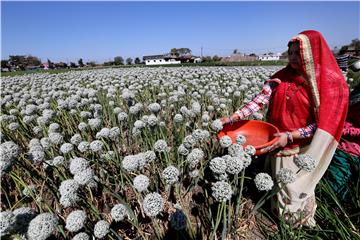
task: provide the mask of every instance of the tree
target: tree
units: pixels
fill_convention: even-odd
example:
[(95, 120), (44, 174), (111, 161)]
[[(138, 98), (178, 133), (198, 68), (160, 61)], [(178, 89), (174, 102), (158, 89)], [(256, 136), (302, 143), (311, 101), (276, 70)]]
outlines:
[(77, 68), (78, 67), (74, 62), (70, 62), (70, 68)]
[(252, 53), (248, 56), (256, 57), (257, 55), (254, 53)]
[(123, 65), (124, 63), (124, 59), (120, 56), (118, 56), (114, 58), (114, 64), (117, 65)]
[(238, 53), (238, 49), (234, 49), (233, 52), (233, 54), (237, 54)]
[(221, 60), (222, 58), (216, 55), (214, 55), (212, 59), (214, 62), (217, 62)]
[(179, 54), (176, 48), (172, 48), (170, 52), (171, 55), (178, 57), (179, 55)]
[(192, 50), (191, 52), (191, 49), (187, 48), (172, 48), (170, 51), (171, 55), (178, 57), (184, 55), (191, 54)]
[(52, 63), (50, 59), (47, 59), (48, 67), (50, 69), (54, 69), (55, 68), (55, 64), (53, 62)]
[(126, 59), (126, 63), (127, 65), (131, 65), (133, 61), (133, 59), (129, 57), (129, 58)]
[(26, 56), (24, 55), (10, 55), (9, 57), (9, 61), (11, 65), (22, 70), (25, 70), (26, 64), (27, 66), (26, 60)]
[(91, 61), (86, 64), (92, 66), (90, 67), (95, 67), (96, 65), (95, 61)]
[(202, 62), (211, 62), (212, 60), (211, 56), (205, 56), (202, 58)]
[(80, 67), (84, 67), (83, 59), (81, 57), (78, 61), (79, 68)]
[(140, 58), (138, 57), (136, 57), (134, 63), (136, 64), (140, 64), (141, 62)]
[(181, 48), (177, 49), (177, 50), (180, 56), (183, 55), (191, 54), (191, 50), (188, 48)]
[(8, 68), (10, 68), (10, 65), (8, 60), (1, 60), (1, 69)]
[(37, 57), (30, 55), (26, 57), (25, 62), (26, 66), (37, 66), (41, 65), (41, 60)]

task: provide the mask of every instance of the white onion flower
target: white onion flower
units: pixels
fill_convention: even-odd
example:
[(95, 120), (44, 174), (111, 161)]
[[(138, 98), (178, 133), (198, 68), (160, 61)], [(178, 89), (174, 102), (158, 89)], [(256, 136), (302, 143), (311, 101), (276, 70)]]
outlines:
[(230, 137), (226, 135), (222, 137), (221, 138), (219, 141), (221, 147), (224, 148), (230, 147), (232, 145), (232, 141), (231, 137)]
[(64, 141), (63, 137), (60, 133), (54, 132), (50, 132), (48, 137), (49, 137), (50, 142), (55, 145), (59, 145), (63, 143)]
[(86, 142), (87, 141), (83, 141), (79, 143), (77, 148), (78, 148), (79, 151), (83, 153), (87, 151), (89, 151), (90, 147), (90, 143)]
[(96, 139), (107, 138), (109, 138), (110, 133), (110, 129), (106, 128), (102, 128), (99, 132), (96, 133)]
[(220, 174), (225, 173), (226, 169), (227, 168), (226, 163), (224, 159), (220, 157), (214, 157), (210, 162), (209, 166), (213, 173)]
[(216, 201), (221, 202), (225, 201), (230, 200), (233, 193), (232, 189), (230, 184), (224, 181), (219, 181), (217, 182), (212, 184), (212, 188), (211, 186), (212, 191), (212, 195)]
[(183, 145), (188, 149), (190, 149), (196, 145), (196, 141), (192, 135), (188, 135), (184, 138), (183, 143)]
[(226, 156), (228, 157), (223, 156), (224, 161), (225, 159), (226, 165), (226, 172), (230, 174), (238, 174), (242, 171), (244, 166), (242, 158), (238, 156), (233, 157), (228, 155)]
[(316, 166), (315, 160), (311, 155), (307, 154), (304, 154), (294, 157), (294, 160), (293, 160), (297, 167), (308, 172), (310, 172), (314, 170)]
[(154, 151), (149, 150), (145, 152), (144, 155), (146, 162), (148, 163), (152, 162), (156, 160), (156, 155)]
[(150, 182), (148, 177), (144, 175), (141, 174), (139, 175), (134, 178), (133, 183), (134, 187), (137, 191), (142, 192), (146, 190), (147, 190), (148, 187)]
[(146, 195), (143, 202), (143, 207), (144, 211), (147, 216), (154, 217), (160, 213), (162, 211), (164, 204), (163, 200), (160, 194), (156, 193), (150, 193)]
[(122, 221), (129, 215), (128, 210), (126, 206), (122, 204), (116, 204), (111, 210), (111, 215), (112, 219), (118, 222)]
[(93, 180), (95, 176), (94, 171), (90, 168), (88, 168), (74, 175), (74, 180), (80, 184), (81, 185), (85, 185), (91, 182), (91, 180)]
[(103, 220), (101, 220), (97, 222), (94, 227), (94, 236), (97, 238), (104, 238), (110, 231), (110, 226), (108, 222)]
[(62, 154), (67, 154), (74, 150), (74, 146), (70, 143), (66, 143), (62, 144), (60, 148), (60, 152), (64, 153)]
[(259, 191), (267, 191), (271, 190), (274, 184), (272, 179), (270, 175), (266, 173), (258, 173), (255, 177), (254, 181), (256, 186)]
[(167, 152), (169, 151), (166, 141), (162, 139), (158, 140), (157, 140), (154, 145), (154, 151), (159, 152)]
[(211, 127), (214, 131), (218, 132), (222, 130), (223, 129), (223, 125), (220, 119), (216, 119), (218, 120), (213, 121), (211, 125)]
[(104, 145), (102, 141), (99, 140), (95, 140), (91, 142), (90, 145), (90, 149), (94, 152), (98, 152), (102, 150), (103, 146)]
[(117, 118), (119, 122), (126, 121), (128, 117), (128, 114), (124, 112), (120, 112), (117, 116)]
[(177, 123), (182, 123), (184, 119), (182, 115), (180, 114), (176, 114), (174, 117), (174, 122)]
[(166, 183), (167, 184), (171, 185), (177, 182), (180, 174), (179, 170), (175, 167), (173, 166), (169, 166), (163, 170), (162, 175), (162, 176)]
[(199, 148), (195, 148), (188, 154), (186, 159), (190, 166), (190, 168), (195, 168), (198, 164), (200, 162), (203, 160), (205, 155), (204, 154), (203, 150), (202, 150)]
[(243, 145), (246, 141), (246, 137), (244, 135), (238, 134), (236, 137), (236, 143), (240, 145)]
[(82, 229), (85, 225), (86, 219), (87, 217), (85, 212), (81, 210), (76, 210), (74, 211), (73, 211), (68, 215), (66, 219), (66, 223), (65, 227), (68, 231), (72, 232), (76, 232)]
[(89, 125), (92, 130), (98, 129), (101, 125), (102, 122), (101, 119), (95, 118), (91, 119), (89, 119), (88, 122)]
[(122, 161), (122, 167), (128, 172), (132, 172), (137, 170), (139, 166), (139, 163), (137, 158), (132, 155), (128, 155), (127, 157), (126, 155)]
[(71, 137), (70, 141), (73, 145), (78, 146), (82, 140), (82, 138), (80, 134), (75, 134)]
[(245, 152), (251, 156), (255, 155), (256, 151), (255, 147), (251, 145), (247, 145), (249, 146), (246, 146), (244, 150), (245, 150)]
[(27, 237), (31, 240), (45, 240), (52, 235), (53, 232), (55, 231), (58, 224), (58, 221), (57, 216), (51, 213), (42, 213), (37, 216), (30, 222), (27, 233)]
[(16, 223), (15, 215), (10, 211), (2, 211), (4, 212), (0, 212), (0, 237), (3, 237), (11, 233), (15, 227), (15, 221)]
[(184, 145), (185, 144), (181, 144), (178, 148), (178, 151), (177, 151), (179, 155), (187, 156), (190, 152)]
[(82, 232), (77, 234), (71, 239), (74, 240), (90, 240), (90, 238), (88, 234), (84, 232)]
[(149, 111), (150, 111), (155, 114), (159, 112), (161, 109), (161, 108), (160, 104), (156, 103), (152, 103), (148, 105), (148, 107)]
[(228, 151), (229, 155), (231, 155), (233, 157), (237, 156), (241, 156), (242, 155), (244, 151), (243, 146), (240, 145), (236, 143), (232, 144), (232, 145), (228, 147)]
[(284, 168), (282, 168), (277, 172), (276, 177), (278, 180), (279, 181), (284, 184), (289, 184), (295, 181), (296, 178), (294, 172), (290, 169)]
[(80, 122), (78, 125), (78, 129), (81, 131), (86, 131), (88, 127), (88, 126), (89, 125), (84, 122)]

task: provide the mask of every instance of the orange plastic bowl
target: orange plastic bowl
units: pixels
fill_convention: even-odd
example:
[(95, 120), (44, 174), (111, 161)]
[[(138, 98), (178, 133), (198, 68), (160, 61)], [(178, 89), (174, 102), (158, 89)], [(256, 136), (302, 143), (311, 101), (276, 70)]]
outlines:
[(261, 155), (260, 149), (264, 148), (273, 144), (277, 139), (277, 137), (272, 136), (276, 133), (280, 133), (279, 132), (278, 128), (271, 124), (263, 121), (257, 120), (242, 120), (232, 124), (228, 124), (224, 125), (223, 129), (217, 134), (218, 141), (222, 137), (226, 135), (230, 137), (235, 144), (236, 142), (236, 137), (240, 134), (246, 137), (246, 141), (243, 146), (251, 145), (255, 147), (256, 151), (255, 155)]

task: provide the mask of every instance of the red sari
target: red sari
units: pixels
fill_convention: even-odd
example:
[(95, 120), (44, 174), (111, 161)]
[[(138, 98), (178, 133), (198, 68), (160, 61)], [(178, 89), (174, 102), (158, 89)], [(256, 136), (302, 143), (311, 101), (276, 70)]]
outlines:
[[(275, 74), (273, 78), (278, 78), (282, 81), (276, 88), (270, 99), (268, 117), (269, 121), (283, 131), (291, 131), (316, 122), (317, 128), (312, 139), (296, 141), (291, 145), (269, 156), (274, 178), (281, 168), (287, 168), (298, 173), (294, 182), (282, 186), (281, 190), (277, 195), (277, 203), (272, 206), (290, 223), (297, 225), (315, 225), (314, 217), (316, 208), (315, 193), (315, 187), (322, 177), (329, 165), (338, 144), (343, 128), (348, 106), (348, 86), (337, 64), (334, 56), (320, 32), (310, 30), (303, 32), (292, 38), (289, 42), (298, 41), (299, 45), (303, 71), (306, 79), (296, 74), (289, 65)], [(308, 154), (315, 160), (317, 165), (312, 172), (300, 171), (293, 161), (297, 154)]]

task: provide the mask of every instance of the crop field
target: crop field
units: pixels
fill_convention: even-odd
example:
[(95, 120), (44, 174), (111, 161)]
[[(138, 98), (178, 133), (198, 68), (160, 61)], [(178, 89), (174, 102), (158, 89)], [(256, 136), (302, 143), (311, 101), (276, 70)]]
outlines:
[[(359, 229), (360, 221), (359, 182), (350, 187), (353, 199), (348, 203), (340, 202), (323, 179), (317, 189), (317, 226), (313, 228), (303, 228), (293, 229), (282, 222), (274, 221), (266, 208), (267, 200), (275, 191), (278, 179), (272, 179), (263, 169), (264, 156), (256, 157), (252, 146), (242, 147), (246, 140), (240, 134), (235, 145), (225, 136), (218, 141), (215, 134), (223, 127), (218, 119), (231, 114), (259, 93), (265, 81), (282, 66), (235, 66), (231, 67), (195, 67), (123, 68), (76, 71), (54, 74), (37, 74), (2, 77), (1, 82), (1, 195), (0, 236), (5, 239), (77, 239), (270, 239), (360, 239)], [(266, 120), (266, 109), (248, 118)], [(277, 222), (277, 231), (272, 227)], [(279, 180), (286, 181), (286, 177)]]

